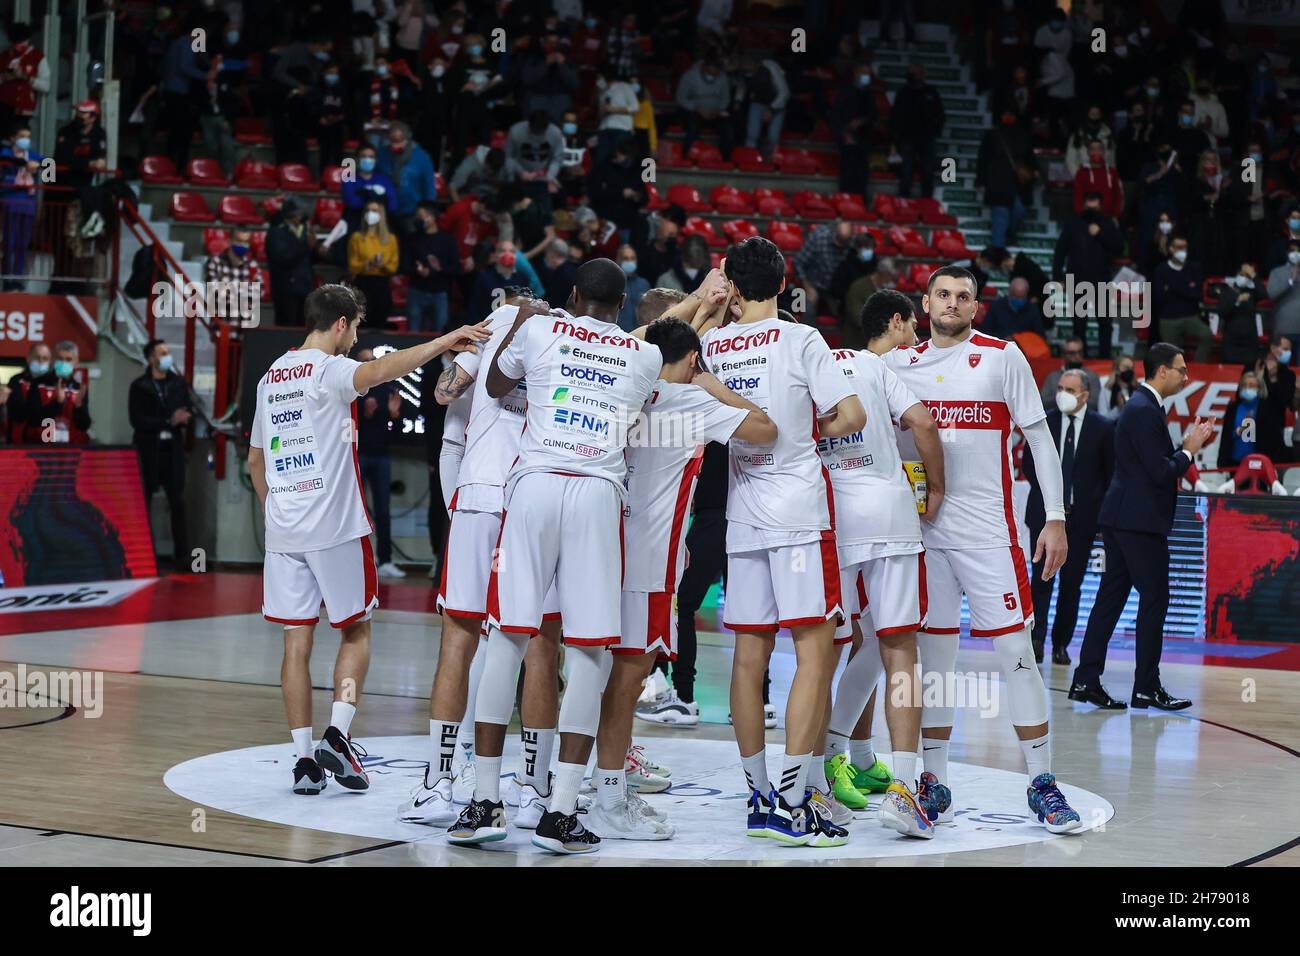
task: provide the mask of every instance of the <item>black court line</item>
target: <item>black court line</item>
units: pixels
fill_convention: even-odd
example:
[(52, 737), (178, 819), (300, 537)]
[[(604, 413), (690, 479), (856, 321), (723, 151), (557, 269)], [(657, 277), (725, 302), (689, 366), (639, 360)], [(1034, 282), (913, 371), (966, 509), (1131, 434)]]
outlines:
[(345, 851), (301, 862), (311, 865), (327, 862), (334, 860), (363, 854), (378, 850), (407, 845), (409, 841), (392, 841), (380, 844), (374, 846)]
[(64, 706), (63, 712), (56, 716), (42, 720), (31, 722), (24, 724), (0, 726), (0, 731), (14, 730), (46, 724), (62, 720), (71, 717), (77, 712), (77, 708), (69, 704)]

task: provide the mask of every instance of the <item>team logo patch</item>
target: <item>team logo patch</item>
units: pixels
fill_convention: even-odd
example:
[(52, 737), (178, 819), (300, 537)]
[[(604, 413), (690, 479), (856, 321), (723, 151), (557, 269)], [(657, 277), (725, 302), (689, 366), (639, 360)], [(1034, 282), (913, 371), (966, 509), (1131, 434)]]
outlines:
[(919, 360), (919, 356), (914, 354), (910, 358), (910, 364), (916, 364)]
[(970, 367), (975, 368), (979, 363), (983, 355), (975, 353), (968, 356)]

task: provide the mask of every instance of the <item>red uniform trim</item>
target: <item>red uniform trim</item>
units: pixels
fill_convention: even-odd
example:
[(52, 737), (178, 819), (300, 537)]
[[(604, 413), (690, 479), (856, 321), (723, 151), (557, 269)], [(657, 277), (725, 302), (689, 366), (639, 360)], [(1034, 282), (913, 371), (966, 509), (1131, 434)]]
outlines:
[(920, 626), (920, 622), (912, 624), (881, 629), (877, 629), (876, 634), (878, 637), (889, 636), (900, 633), (919, 630)]
[[(487, 617), (493, 620), (500, 621), (498, 575), (499, 560), (493, 560), (486, 601)], [(503, 511), (501, 526), (499, 530), (494, 556), (499, 558), (501, 540), (503, 533), (507, 512)], [(537, 628), (530, 631), (512, 630), (503, 626), (499, 630), (517, 633), (536, 633)], [(450, 537), (450, 527), (447, 535)]]
[(971, 336), (969, 341), (976, 346), (996, 348), (1003, 351), (1009, 343), (1004, 340), (978, 332), (974, 332)]
[(971, 628), (970, 635), (973, 637), (994, 637), (1014, 632), (1023, 629), (1025, 625), (1023, 619), (1020, 623), (1002, 628), (988, 630)]
[(837, 613), (842, 617), (842, 598), (840, 586), (840, 574), (836, 544), (833, 531), (822, 531), (820, 541), (825, 601), (825, 614), (823, 619), (828, 619), (833, 614)]
[(558, 620), (562, 620), (562, 614), (559, 612), (552, 612), (543, 614), (543, 622)]
[(339, 622), (330, 622), (332, 627), (336, 629), (341, 629), (357, 621), (370, 613), (370, 609), (367, 608)]
[[(444, 605), (442, 607), (442, 612), (452, 617), (475, 620), (484, 620), (486, 617), (486, 612), (481, 612), (462, 610), (450, 608)], [(440, 595), (439, 603), (442, 603)]]
[(928, 594), (925, 557), (925, 552), (921, 550), (918, 554), (918, 586), (919, 608), (919, 621), (924, 623), (928, 614)]
[(756, 633), (775, 632), (779, 629), (780, 625), (776, 624), (748, 624), (738, 625), (723, 621), (723, 627), (739, 633)]
[(373, 602), (377, 602), (378, 595), (377, 586), (378, 585), (376, 564), (371, 543), (369, 537), (362, 537), (358, 539), (361, 545), (364, 571), (364, 592), (366, 608), (370, 608)]
[(304, 626), (313, 625), (319, 622), (319, 617), (311, 619), (286, 619), (264, 614), (263, 616), (267, 621), (291, 626)]
[(681, 537), (693, 494), (694, 486), (702, 465), (702, 456), (695, 456), (688, 460), (679, 483), (669, 534), (669, 542), (664, 582), (665, 589), (674, 590), (677, 585), (677, 560)]
[(791, 628), (815, 625), (824, 623), (831, 619), (829, 611), (827, 616), (819, 617), (809, 617), (794, 619), (781, 620), (778, 627), (785, 628)]
[(617, 644), (619, 640), (619, 636), (583, 638), (566, 637), (563, 638), (563, 644), (571, 646), (606, 646)]
[(534, 627), (518, 626), (499, 624), (495, 628), (505, 633), (523, 634), (530, 636), (534, 636), (539, 632), (539, 628)]
[(1018, 539), (1016, 522), (1013, 508), (1012, 477), (1010, 462), (1010, 455), (1007, 445), (1011, 432), (1009, 422), (1001, 431), (999, 456), (1001, 463), (1001, 477), (1004, 512), (1010, 543), (1013, 548), (1019, 544)]
[(1014, 569), (1016, 574), (1022, 616), (1027, 618), (1033, 611), (1033, 602), (1031, 586), (1023, 549), (1019, 546), (1013, 545), (1010, 550)]
[(942, 635), (960, 634), (960, 628), (938, 628), (925, 626), (920, 629), (922, 633)]
[(358, 493), (362, 502), (364, 511), (372, 534), (374, 531), (374, 523), (369, 511), (365, 496), (359, 464), (358, 439), (358, 423), (355, 399), (350, 405), (351, 429), (351, 448)]

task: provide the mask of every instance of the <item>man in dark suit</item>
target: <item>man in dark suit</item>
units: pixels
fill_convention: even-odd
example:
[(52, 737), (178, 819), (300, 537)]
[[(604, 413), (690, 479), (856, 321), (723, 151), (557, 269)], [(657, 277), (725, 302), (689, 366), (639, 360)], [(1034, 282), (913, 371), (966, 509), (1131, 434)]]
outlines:
[[(1097, 531), (1102, 500), (1111, 482), (1114, 466), (1114, 422), (1089, 408), (1089, 392), (1085, 376), (1078, 369), (1068, 369), (1058, 379), (1055, 410), (1048, 413), (1047, 422), (1062, 461), (1068, 556), (1058, 576), (1060, 583), (1052, 635), (1052, 662), (1066, 666), (1071, 662), (1067, 649), (1077, 625), (1081, 586)], [(1036, 567), (1032, 584), (1035, 623), (1031, 637), (1037, 661), (1042, 662), (1053, 581), (1042, 581), (1042, 567)], [(1031, 455), (1024, 457), (1024, 473), (1031, 486), (1025, 519), (1031, 534), (1031, 554), (1045, 523), (1044, 504)]]
[(1145, 382), (1136, 389), (1120, 415), (1115, 428), (1114, 475), (1101, 507), (1100, 521), (1105, 549), (1105, 567), (1069, 693), (1071, 699), (1095, 704), (1106, 709), (1123, 709), (1125, 704), (1110, 697), (1101, 685), (1107, 646), (1132, 587), (1136, 586), (1140, 598), (1136, 626), (1136, 665), (1131, 706), (1175, 711), (1191, 706), (1191, 700), (1174, 698), (1162, 686), (1159, 673), (1165, 619), (1169, 601), (1169, 558), (1168, 537), (1174, 522), (1178, 482), (1214, 431), (1214, 422), (1196, 419), (1176, 452), (1170, 438), (1162, 402), (1185, 386), (1188, 372), (1182, 348), (1160, 341), (1151, 346), (1144, 360)]

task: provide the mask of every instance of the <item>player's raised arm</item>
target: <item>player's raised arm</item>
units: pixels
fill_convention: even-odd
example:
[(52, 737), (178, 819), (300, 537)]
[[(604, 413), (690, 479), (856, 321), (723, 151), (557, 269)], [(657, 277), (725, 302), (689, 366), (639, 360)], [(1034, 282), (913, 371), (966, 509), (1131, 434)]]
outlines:
[(474, 377), (454, 361), (439, 377), (435, 389), (435, 399), (438, 404), (447, 406), (462, 396), (474, 382)]
[(778, 434), (777, 426), (764, 411), (752, 402), (730, 390), (710, 372), (700, 372), (693, 378), (691, 383), (703, 389), (719, 402), (734, 408), (743, 408), (749, 413), (736, 429), (733, 436), (744, 441), (760, 444), (769, 444), (776, 441)]
[(415, 370), (448, 350), (463, 351), (476, 349), (478, 343), (486, 341), (489, 337), (486, 320), (474, 325), (463, 326), (433, 340), (389, 353), (372, 361), (360, 364), (354, 374), (354, 388), (360, 394), (372, 387), (394, 380)]
[[(494, 356), (485, 386), (489, 397), (500, 398), (513, 390), (524, 377), (522, 365), (518, 364), (518, 349), (511, 348), (517, 334), (527, 320), (537, 314), (552, 314), (549, 304), (541, 300), (529, 300), (521, 303), (515, 321)], [(506, 356), (506, 369), (502, 368), (502, 357)]]

